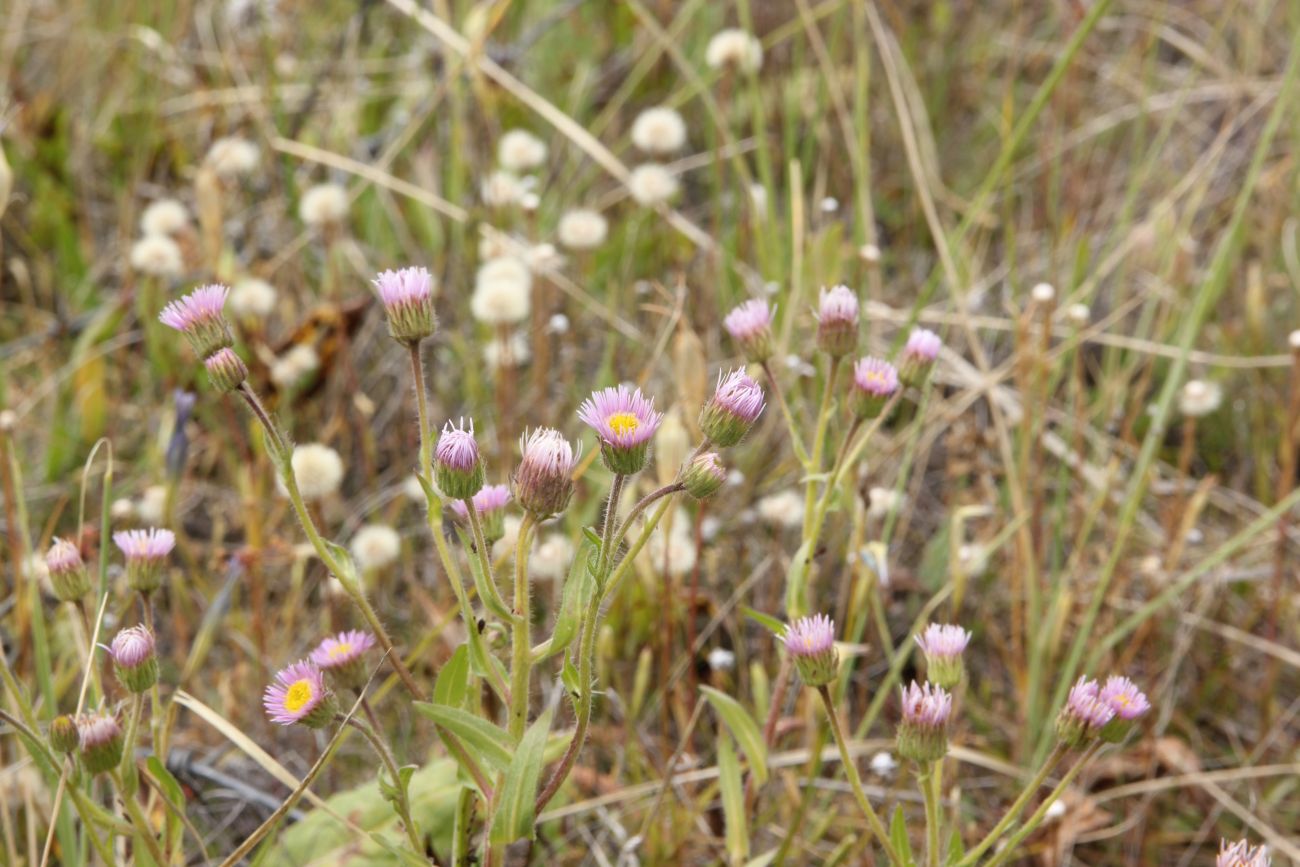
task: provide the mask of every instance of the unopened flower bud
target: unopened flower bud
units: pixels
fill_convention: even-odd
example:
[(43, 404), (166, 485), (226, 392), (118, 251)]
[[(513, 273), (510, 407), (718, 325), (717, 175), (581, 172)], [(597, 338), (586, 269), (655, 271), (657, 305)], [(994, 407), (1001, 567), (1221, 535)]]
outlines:
[(824, 686), (834, 681), (838, 671), (838, 655), (834, 642), (834, 623), (825, 614), (802, 618), (787, 626), (781, 637), (786, 649), (791, 655), (801, 678), (807, 686), (814, 687)]
[(772, 355), (772, 323), (774, 311), (764, 299), (752, 299), (742, 303), (728, 313), (723, 322), (724, 327), (741, 348), (747, 360), (754, 363), (763, 363)]
[(412, 345), (433, 334), (437, 325), (433, 299), (434, 283), (432, 275), (426, 268), (409, 267), (398, 271), (382, 271), (373, 281), (385, 309), (390, 335), (400, 343)]
[(902, 690), (902, 716), (897, 737), (898, 754), (917, 762), (932, 762), (941, 759), (946, 755), (948, 747), (947, 727), (952, 705), (951, 695), (943, 689), (927, 682), (922, 686), (913, 681), (910, 685)]
[(80, 599), (91, 590), (91, 581), (76, 545), (66, 540), (55, 538), (51, 547), (45, 556), (45, 561), (56, 596), (62, 601), (75, 601)]
[(741, 369), (725, 374), (720, 374), (715, 393), (704, 407), (699, 420), (700, 429), (712, 443), (724, 448), (733, 446), (740, 442), (748, 432), (765, 406), (762, 388)]
[(108, 649), (114, 664), (114, 669), (119, 682), (129, 691), (137, 694), (146, 692), (156, 684), (158, 679), (158, 664), (155, 652), (155, 638), (143, 624), (120, 631), (114, 638)]
[(484, 485), (485, 471), (474, 435), (473, 420), (466, 429), (462, 420), (460, 426), (453, 426), (449, 420), (445, 425), (436, 445), (434, 464), (435, 482), (446, 497), (458, 501), (473, 497)]
[(80, 716), (77, 721), (82, 762), (87, 771), (92, 775), (108, 772), (116, 768), (121, 763), (124, 747), (124, 738), (121, 728), (114, 716), (98, 713)]
[(841, 357), (854, 351), (858, 342), (859, 306), (857, 297), (847, 286), (839, 285), (828, 290), (822, 289), (818, 313), (817, 348), (835, 358)]
[(64, 715), (56, 716), (49, 726), (49, 739), (51, 747), (57, 752), (63, 754), (70, 754), (76, 751), (80, 746), (80, 734), (75, 719), (70, 715)]
[(935, 333), (925, 329), (917, 328), (912, 331), (902, 351), (898, 367), (899, 379), (908, 386), (919, 387), (924, 384), (932, 369), (942, 344), (941, 340)]
[(541, 427), (521, 440), (522, 457), (513, 481), (514, 497), (524, 509), (538, 518), (548, 517), (563, 511), (567, 506), (573, 492), (572, 472), (575, 456), (572, 446), (557, 430)]
[(246, 380), (248, 373), (247, 367), (237, 353), (229, 347), (224, 347), (205, 359), (204, 364), (210, 379), (214, 387), (224, 394), (234, 391)]
[(174, 533), (165, 529), (151, 528), (147, 530), (120, 531), (113, 535), (114, 542), (125, 556), (128, 585), (139, 592), (147, 594), (157, 589), (161, 583), (162, 566), (175, 544)]
[(708, 452), (693, 459), (687, 466), (681, 479), (686, 491), (694, 498), (701, 500), (706, 499), (718, 491), (726, 480), (727, 472), (716, 453)]
[(916, 642), (925, 655), (927, 680), (942, 688), (951, 690), (962, 680), (965, 671), (963, 659), (963, 653), (971, 638), (971, 634), (960, 626), (933, 624), (928, 625), (922, 634), (915, 637)]

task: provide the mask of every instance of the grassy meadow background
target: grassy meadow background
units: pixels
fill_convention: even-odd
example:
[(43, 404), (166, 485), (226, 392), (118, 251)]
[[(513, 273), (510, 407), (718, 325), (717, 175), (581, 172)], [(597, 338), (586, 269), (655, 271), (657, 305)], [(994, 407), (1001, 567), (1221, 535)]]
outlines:
[[(946, 340), (932, 386), (883, 430), (819, 552), (816, 599), (856, 634), (846, 708), (870, 792), (918, 811), (906, 770), (889, 764), (898, 679), (912, 677), (911, 633), (939, 607), (974, 632), (947, 796), (971, 830), (984, 829), (1051, 743), (1053, 714), (1073, 677), (1114, 667), (1143, 684), (1155, 707), (1138, 738), (1085, 772), (1017, 864), (1210, 865), (1220, 836), (1268, 842), (1276, 863), (1300, 863), (1300, 526), (1289, 522), (1300, 428), (1300, 92), (1300, 3), (1268, 0), (874, 0), (569, 0), (561, 2), (434, 0), (5, 0), (0, 21), (0, 464), (5, 523), (0, 631), (8, 668), (44, 720), (75, 705), (86, 652), (80, 621), (50, 596), (33, 556), (68, 534), (96, 552), (102, 527), (172, 526), (179, 540), (158, 614), (162, 678), (174, 713), (168, 770), (183, 785), (190, 829), (218, 859), (270, 814), (288, 791), (270, 763), (303, 775), (325, 741), (267, 723), (259, 698), (266, 679), (329, 631), (360, 625), (307, 546), (242, 407), (214, 392), (191, 352), (155, 321), (162, 304), (201, 283), (262, 279), (276, 290), (270, 311), (235, 323), (251, 375), (297, 441), (329, 443), (346, 467), (340, 492), (318, 504), (318, 521), (344, 544), (370, 523), (397, 529), (401, 555), (366, 577), (376, 606), (419, 677), (429, 681), (464, 635), (409, 483), (418, 445), (406, 356), (390, 342), (369, 282), (377, 270), (423, 264), (438, 276), (440, 330), (425, 348), (434, 419), (473, 415), (496, 483), (508, 479), (523, 428), (549, 424), (577, 437), (576, 406), (596, 387), (635, 381), (671, 416), (644, 484), (670, 480), (718, 371), (743, 362), (720, 322), (734, 304), (756, 295), (778, 304), (776, 372), (799, 423), (811, 429), (824, 376), (809, 339), (818, 288), (846, 282), (864, 302), (864, 349), (887, 354), (919, 322)], [(708, 684), (736, 697), (762, 721), (779, 664), (776, 643), (745, 608), (782, 616), (783, 584), (802, 518), (801, 471), (773, 402), (758, 429), (726, 458), (733, 474), (717, 498), (684, 506), (614, 602), (597, 641), (601, 690), (589, 744), (530, 852), (531, 864), (712, 864), (729, 860), (716, 775), (719, 722), (699, 697)], [(788, 864), (865, 863), (867, 837), (834, 761), (807, 780), (811, 704), (792, 694), (779, 715), (767, 794), (748, 818), (753, 855), (781, 848)], [(382, 857), (353, 829), (391, 822), (361, 738), (347, 739), (313, 789), (332, 812), (302, 803), (262, 856), (265, 863), (373, 863)], [(39, 864), (55, 788), (34, 770), (18, 740), (0, 727), (0, 862)], [(430, 725), (389, 695), (391, 682), (374, 687), (396, 751), (417, 764), (418, 808), (435, 829), (450, 822), (453, 773)], [(528, 320), (504, 330), (475, 320), (468, 304), (480, 259), (503, 245), (526, 251), (536, 266)], [(628, 172), (646, 160), (629, 139), (639, 111), (674, 106), (687, 121), (687, 146), (664, 160), (681, 189), (666, 205), (645, 207), (628, 195)], [(608, 476), (588, 441), (576, 505), (546, 532), (534, 593), (543, 618), (553, 613), (566, 567), (552, 564), (598, 517)], [(504, 132), (527, 128), (549, 147), (524, 206), (490, 207), (482, 200)], [(187, 207), (178, 263), (158, 277), (137, 257), (144, 208), (167, 197)], [(717, 70), (705, 61), (710, 38), (728, 26), (756, 33), (764, 49), (758, 71)], [(560, 216), (582, 206), (608, 218), (608, 238), (593, 250), (565, 250), (556, 237)], [(256, 164), (239, 177), (213, 178), (211, 144), (232, 136), (256, 145)], [(349, 203), (341, 221), (305, 222), (304, 192), (324, 182), (343, 186)], [(304, 345), (318, 362), (293, 382), (273, 373)], [(126, 601), (107, 607), (105, 629), (127, 623)], [(177, 389), (198, 394), (191, 412), (178, 415)], [(562, 699), (550, 673), (536, 702)]]

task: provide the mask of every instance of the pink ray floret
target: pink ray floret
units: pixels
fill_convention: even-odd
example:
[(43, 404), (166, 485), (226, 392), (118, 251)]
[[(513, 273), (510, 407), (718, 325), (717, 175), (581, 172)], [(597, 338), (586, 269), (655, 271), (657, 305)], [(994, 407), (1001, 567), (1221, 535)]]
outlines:
[(408, 267), (397, 271), (387, 270), (379, 273), (373, 281), (382, 303), (388, 308), (403, 308), (421, 305), (433, 295), (433, 278), (429, 271), (422, 267)]
[(743, 369), (738, 369), (725, 374), (720, 374), (715, 392), (714, 399), (719, 407), (749, 423), (755, 421), (762, 412), (765, 406), (763, 390)]
[(46, 566), (51, 573), (58, 574), (68, 572), (81, 567), (83, 562), (79, 550), (75, 544), (70, 541), (55, 537), (45, 556)]
[(834, 623), (827, 615), (820, 614), (815, 616), (801, 618), (787, 626), (781, 638), (789, 652), (795, 656), (815, 656), (833, 649), (835, 636)]
[(327, 670), (348, 665), (362, 658), (366, 652), (376, 645), (376, 640), (371, 633), (359, 630), (349, 630), (326, 638), (310, 653), (310, 661), (323, 670)]
[(521, 441), (521, 473), (525, 467), (534, 472), (538, 472), (548, 476), (566, 476), (571, 473), (576, 456), (573, 447), (557, 430), (550, 428), (540, 428), (525, 434)]
[(145, 662), (155, 654), (155, 638), (148, 628), (141, 624), (118, 631), (107, 650), (115, 663), (125, 668), (135, 668)]
[(942, 344), (941, 338), (932, 331), (921, 328), (916, 328), (911, 332), (903, 349), (903, 356), (930, 362), (934, 361), (937, 357)]
[(727, 314), (723, 322), (724, 327), (733, 339), (743, 341), (749, 339), (770, 330), (775, 310), (765, 299), (751, 299), (740, 304)]
[(458, 471), (472, 470), (479, 461), (479, 451), (474, 435), (474, 428), (472, 419), (466, 429), (463, 418), (459, 425), (453, 425), (449, 420), (445, 425), (436, 445), (436, 457), (438, 462)]
[(948, 624), (937, 624), (931, 623), (921, 634), (915, 637), (915, 641), (928, 658), (941, 660), (945, 659), (950, 660), (961, 656), (971, 640), (971, 633), (959, 626)]
[(857, 361), (854, 366), (854, 385), (861, 391), (874, 396), (887, 397), (895, 393), (899, 387), (898, 373), (895, 367), (887, 361), (873, 357), (866, 357)]
[(597, 390), (581, 406), (578, 413), (580, 419), (593, 429), (603, 443), (619, 448), (630, 448), (643, 444), (652, 438), (662, 419), (662, 413), (655, 413), (653, 399), (645, 397), (639, 389), (629, 390), (625, 385)]
[(122, 735), (120, 726), (116, 718), (111, 715), (95, 713), (79, 715), (76, 720), (81, 746), (85, 749), (92, 749), (110, 742)]
[(175, 545), (175, 537), (173, 531), (157, 528), (142, 529), (115, 532), (112, 539), (128, 561), (154, 562), (161, 561), (171, 552)]
[(930, 683), (919, 685), (914, 681), (902, 690), (902, 704), (903, 722), (925, 728), (941, 728), (946, 725), (952, 706), (952, 698), (948, 692)]
[[(483, 516), (504, 508), (511, 501), (511, 493), (509, 487), (503, 484), (485, 486), (471, 498), (478, 514)], [(468, 519), (469, 515), (464, 502), (460, 500), (451, 500), (449, 505), (453, 512), (461, 519)]]
[(1109, 676), (1097, 695), (1100, 701), (1112, 709), (1115, 715), (1125, 720), (1134, 720), (1149, 711), (1151, 706), (1146, 696), (1133, 681), (1121, 676)]
[(219, 322), (222, 318), (224, 305), (229, 289), (221, 284), (211, 284), (200, 287), (188, 295), (167, 304), (158, 316), (162, 323), (178, 331), (189, 332), (202, 324)]
[(1114, 709), (1101, 698), (1098, 682), (1082, 676), (1071, 689), (1067, 701), (1067, 708), (1072, 715), (1089, 726), (1098, 729), (1105, 726), (1115, 715)]
[(821, 289), (819, 301), (818, 322), (822, 324), (833, 323), (856, 323), (859, 315), (859, 303), (856, 295), (847, 286), (838, 285), (828, 289)]
[(1251, 847), (1246, 839), (1229, 844), (1226, 840), (1221, 840), (1220, 850), (1216, 860), (1216, 867), (1270, 867), (1271, 861), (1265, 846)]
[(301, 721), (325, 700), (327, 693), (321, 669), (310, 661), (302, 660), (288, 666), (277, 673), (274, 682), (266, 687), (263, 697), (263, 704), (270, 721), (280, 725), (291, 725)]

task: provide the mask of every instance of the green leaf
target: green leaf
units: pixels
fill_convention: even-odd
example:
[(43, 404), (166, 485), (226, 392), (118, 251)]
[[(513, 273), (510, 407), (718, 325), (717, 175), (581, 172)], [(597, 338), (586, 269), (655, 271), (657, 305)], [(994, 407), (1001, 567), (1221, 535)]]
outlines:
[(557, 615), (550, 646), (544, 656), (548, 657), (561, 652), (570, 645), (577, 634), (578, 628), (590, 599), (594, 586), (593, 576), (585, 566), (590, 548), (584, 544), (574, 557), (564, 587), (560, 609)]
[(423, 702), (413, 702), (416, 710), (457, 736), (466, 746), (477, 753), (497, 770), (506, 770), (511, 764), (516, 746), (507, 731), (485, 720), (458, 708)]
[(750, 714), (734, 698), (711, 687), (701, 686), (701, 691), (730, 730), (745, 753), (756, 782), (760, 785), (767, 781), (767, 749), (759, 726)]
[(578, 671), (567, 657), (561, 672), (561, 678), (563, 683), (571, 698), (575, 700), (581, 695), (581, 684)]
[(791, 558), (786, 577), (786, 591), (785, 603), (787, 614), (792, 618), (798, 614), (805, 613), (805, 600), (809, 561), (811, 556), (812, 546), (811, 541), (805, 541)]
[(584, 526), (582, 529), (584, 535), (589, 543), (596, 548), (599, 549), (602, 543), (602, 539), (599, 533), (591, 526)]
[(467, 645), (459, 645), (436, 675), (432, 698), (434, 704), (452, 707), (463, 707), (468, 691), (469, 667), (469, 654)]
[(718, 752), (719, 784), (725, 821), (727, 850), (732, 864), (742, 863), (749, 858), (749, 835), (740, 768), (732, 744), (732, 739), (724, 734), (718, 741)]
[(535, 833), (535, 819), (534, 808), (548, 734), (550, 729), (552, 712), (548, 710), (527, 729), (496, 793), (497, 802), (488, 836), (492, 844), (507, 844), (526, 837), (531, 839)]
[(768, 867), (774, 860), (780, 849), (773, 849), (754, 857), (747, 862), (744, 867)]
[(786, 624), (776, 618), (758, 611), (748, 606), (741, 606), (741, 610), (745, 615), (764, 627), (777, 636), (784, 634), (786, 628)]
[(954, 827), (950, 836), (947, 856), (946, 859), (946, 865), (956, 865), (965, 857), (965, 851), (961, 833), (959, 828)]
[(168, 812), (168, 826), (167, 837), (168, 841), (179, 839), (182, 829), (181, 817), (184, 813), (186, 801), (182, 787), (157, 756), (151, 754), (145, 761), (145, 771), (171, 808)]
[(905, 867), (911, 867), (915, 862), (910, 843), (905, 815), (901, 805), (897, 805), (890, 824), (890, 835), (891, 841), (899, 857), (903, 859)]

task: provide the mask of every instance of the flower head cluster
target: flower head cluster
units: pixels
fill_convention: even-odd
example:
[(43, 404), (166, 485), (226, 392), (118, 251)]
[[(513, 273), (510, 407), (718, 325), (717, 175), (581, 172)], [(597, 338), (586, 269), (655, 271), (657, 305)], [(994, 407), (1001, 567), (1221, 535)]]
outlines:
[(951, 690), (960, 682), (964, 674), (963, 654), (971, 638), (970, 632), (957, 625), (931, 623), (921, 634), (915, 637), (916, 642), (926, 657), (928, 680), (940, 687)]
[(854, 363), (852, 401), (853, 408), (858, 417), (866, 419), (878, 417), (899, 388), (899, 378), (897, 370), (889, 362), (873, 357), (865, 357)]
[[(473, 496), (471, 502), (482, 523), (482, 527), (486, 542), (490, 545), (504, 536), (504, 512), (511, 499), (511, 492), (509, 486), (501, 484), (485, 485)], [(463, 500), (453, 500), (449, 505), (456, 517), (463, 521), (469, 521), (469, 514), (466, 504)]]
[(274, 682), (266, 687), (263, 697), (263, 705), (270, 720), (274, 723), (287, 726), (300, 722), (312, 728), (320, 728), (328, 724), (334, 716), (335, 704), (333, 693), (326, 687), (321, 669), (312, 662), (304, 660), (293, 663), (277, 673)]
[(696, 499), (706, 499), (716, 493), (726, 480), (727, 471), (716, 452), (707, 452), (692, 459), (686, 467), (682, 475), (682, 483), (689, 494)]
[(91, 775), (107, 772), (116, 768), (121, 761), (124, 748), (124, 739), (122, 730), (116, 718), (110, 714), (92, 713), (79, 716), (76, 721), (80, 742), (82, 764)]
[(175, 545), (175, 534), (168, 529), (151, 528), (146, 530), (119, 531), (113, 534), (114, 542), (125, 557), (128, 585), (135, 590), (147, 594), (157, 589), (161, 582), (161, 570), (163, 564)]
[(947, 727), (952, 708), (952, 697), (945, 689), (930, 683), (919, 685), (914, 681), (902, 690), (902, 717), (899, 728), (897, 744), (900, 755), (918, 762), (930, 762), (943, 758), (947, 751)]
[(462, 419), (459, 425), (454, 425), (448, 420), (439, 437), (435, 451), (434, 467), (435, 479), (439, 488), (447, 497), (458, 501), (472, 497), (484, 486), (485, 472), (474, 433), (473, 421), (466, 427)]
[(395, 341), (412, 346), (435, 332), (437, 323), (434, 307), (434, 278), (425, 267), (408, 267), (397, 271), (387, 270), (379, 273), (372, 282), (385, 309), (390, 334)]
[(645, 397), (640, 390), (621, 385), (596, 391), (581, 405), (578, 414), (580, 419), (595, 431), (600, 441), (602, 456), (607, 466), (612, 472), (622, 475), (634, 474), (644, 468), (650, 443), (664, 416), (655, 411), (653, 399)]
[(56, 595), (62, 601), (76, 601), (91, 590), (91, 582), (77, 546), (71, 541), (55, 538), (45, 557), (45, 564), (49, 573)]
[(899, 378), (904, 384), (915, 387), (923, 385), (935, 364), (942, 342), (938, 335), (926, 329), (916, 328), (910, 333), (901, 353), (899, 367)]
[(818, 314), (817, 345), (820, 350), (833, 357), (841, 357), (852, 352), (856, 346), (858, 339), (859, 305), (858, 298), (847, 286), (838, 285), (830, 289), (822, 289), (820, 296)]
[(233, 335), (223, 312), (225, 301), (229, 292), (228, 288), (219, 284), (211, 284), (200, 287), (189, 294), (166, 305), (158, 316), (163, 324), (184, 334), (199, 358), (205, 360), (219, 350), (233, 345)]
[(820, 614), (814, 616), (801, 618), (786, 627), (781, 639), (794, 661), (802, 679), (808, 686), (815, 687), (825, 686), (834, 680), (838, 669), (838, 656), (835, 646), (835, 631), (833, 622), (827, 615)]
[(139, 694), (147, 691), (158, 681), (158, 664), (155, 651), (155, 637), (145, 625), (138, 625), (118, 631), (107, 650), (113, 661), (117, 678), (128, 691)]
[(729, 312), (723, 321), (724, 327), (733, 340), (739, 344), (748, 360), (755, 363), (762, 363), (772, 355), (772, 324), (775, 311), (765, 299), (750, 299), (742, 303)]
[(763, 410), (765, 404), (763, 390), (742, 368), (724, 374), (720, 373), (715, 393), (703, 408), (699, 422), (701, 430), (712, 443), (724, 448), (734, 446), (742, 440)]
[(1216, 859), (1216, 867), (1270, 867), (1271, 861), (1265, 846), (1251, 847), (1246, 840), (1229, 843), (1225, 840), (1221, 840), (1219, 852)]
[(539, 428), (521, 437), (521, 460), (513, 480), (513, 494), (523, 509), (539, 518), (548, 517), (566, 509), (573, 492), (572, 471), (576, 455), (572, 445), (557, 431), (550, 428)]
[(366, 682), (367, 674), (364, 659), (365, 653), (375, 646), (376, 640), (371, 633), (358, 630), (342, 632), (324, 639), (310, 654), (310, 662), (329, 675), (333, 682), (341, 688), (359, 688)]
[(1149, 701), (1137, 686), (1126, 678), (1115, 676), (1109, 677), (1104, 687), (1094, 680), (1082, 675), (1071, 689), (1057, 720), (1057, 736), (1068, 746), (1081, 746), (1099, 738), (1109, 742), (1118, 742), (1127, 734), (1133, 723), (1150, 709)]

